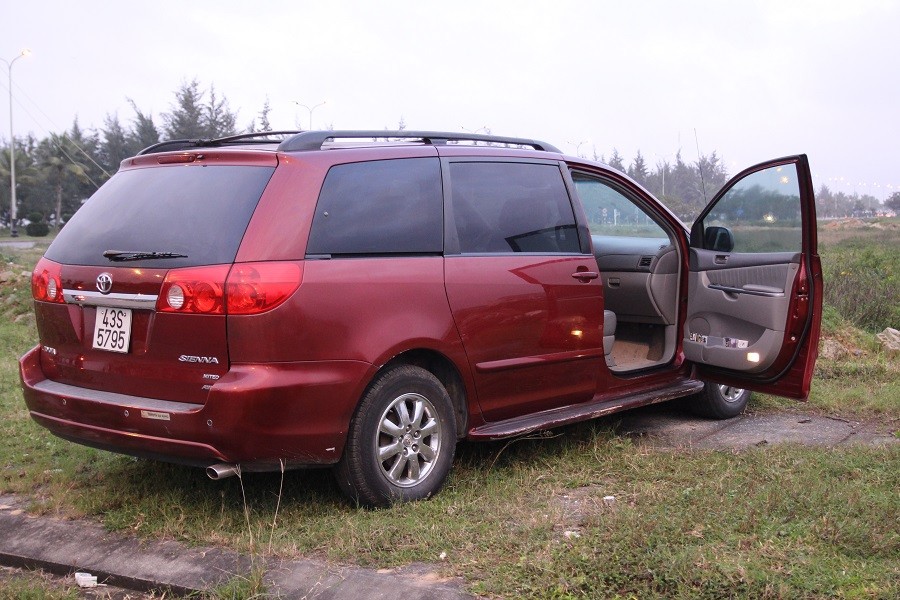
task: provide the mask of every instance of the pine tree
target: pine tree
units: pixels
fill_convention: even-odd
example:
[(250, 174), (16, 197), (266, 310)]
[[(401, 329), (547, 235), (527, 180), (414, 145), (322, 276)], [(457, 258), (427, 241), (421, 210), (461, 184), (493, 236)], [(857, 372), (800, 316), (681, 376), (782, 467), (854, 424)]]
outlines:
[(104, 126), (101, 131), (102, 139), (100, 146), (100, 162), (106, 171), (111, 174), (117, 171), (122, 160), (134, 154), (135, 150), (128, 131), (120, 122), (117, 115), (107, 114), (104, 120)]
[(609, 160), (608, 165), (613, 168), (625, 174), (626, 169), (623, 158), (618, 152), (618, 150), (614, 148), (613, 153)]
[(176, 100), (171, 112), (163, 114), (164, 127), (163, 132), (168, 139), (198, 139), (206, 137), (208, 132), (206, 110), (198, 81), (195, 79), (190, 82), (183, 83), (175, 93)]
[(134, 155), (141, 150), (157, 143), (160, 141), (160, 133), (153, 120), (150, 114), (146, 115), (140, 111), (133, 100), (127, 99), (135, 113), (129, 136), (129, 143)]
[(271, 110), (270, 105), (270, 101), (267, 95), (263, 107), (259, 114), (260, 122), (258, 131), (264, 132), (273, 130), (272, 126), (269, 120), (269, 115)]
[(209, 99), (208, 103), (204, 105), (200, 123), (203, 131), (203, 136), (212, 139), (236, 134), (236, 126), (237, 114), (230, 111), (227, 100), (223, 97), (220, 99), (217, 95), (214, 85), (211, 85), (209, 91)]
[(648, 172), (646, 163), (639, 149), (631, 165), (628, 170), (628, 175), (640, 184), (646, 187), (648, 182)]

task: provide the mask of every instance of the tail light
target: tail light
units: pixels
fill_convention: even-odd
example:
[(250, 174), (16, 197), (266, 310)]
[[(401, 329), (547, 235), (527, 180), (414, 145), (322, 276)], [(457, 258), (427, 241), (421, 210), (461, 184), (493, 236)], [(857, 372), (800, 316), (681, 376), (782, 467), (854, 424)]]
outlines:
[(299, 287), (302, 277), (302, 271), (299, 264), (272, 262), (268, 263), (247, 263), (169, 270), (162, 286), (157, 303), (157, 311), (164, 312), (218, 315), (224, 314), (241, 315), (258, 314), (273, 309), (282, 303)]
[(281, 262), (270, 262), (266, 263), (251, 263), (235, 264), (228, 277), (226, 285), (227, 309), (228, 314), (239, 315), (258, 314), (273, 309), (282, 303), (299, 287), (302, 277), (301, 267), (295, 263)]
[(167, 274), (162, 286), (157, 303), (157, 310), (161, 312), (169, 312), (216, 315), (224, 315), (225, 308), (224, 287), (230, 265), (211, 266), (170, 270)]
[(32, 293), (34, 300), (46, 302), (59, 303), (64, 303), (62, 283), (61, 280), (61, 265), (58, 264), (45, 258), (41, 258), (37, 264), (32, 274)]

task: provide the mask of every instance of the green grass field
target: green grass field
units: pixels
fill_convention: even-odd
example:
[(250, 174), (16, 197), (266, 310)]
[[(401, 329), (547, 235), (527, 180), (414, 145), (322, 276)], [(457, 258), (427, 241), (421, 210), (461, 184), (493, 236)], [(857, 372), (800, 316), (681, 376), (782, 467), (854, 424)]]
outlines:
[[(793, 446), (761, 447), (742, 452), (653, 450), (617, 433), (616, 416), (510, 442), (460, 445), (448, 486), (433, 500), (376, 511), (354, 508), (343, 499), (327, 471), (289, 472), (285, 476), (277, 520), (275, 513), (282, 481), (278, 474), (259, 474), (211, 482), (201, 470), (151, 462), (88, 449), (55, 438), (28, 419), (18, 386), (16, 358), (35, 342), (27, 279), (16, 274), (30, 269), (41, 248), (21, 253), (0, 248), (7, 271), (17, 275), (0, 286), (2, 359), (0, 369), (0, 491), (20, 494), (33, 514), (96, 518), (111, 530), (290, 557), (307, 556), (372, 567), (390, 567), (414, 562), (435, 563), (444, 574), (461, 577), (470, 591), (493, 597), (518, 598), (674, 597), (691, 598), (900, 598), (900, 449), (893, 447), (812, 448)], [(879, 422), (886, 431), (897, 431), (900, 418), (900, 365), (880, 350), (873, 334), (894, 321), (868, 321), (881, 308), (849, 314), (829, 295), (823, 337), (839, 344), (847, 353), (834, 359), (819, 358), (811, 401), (806, 405), (758, 395), (750, 410), (807, 410), (843, 418)], [(871, 268), (895, 269), (900, 243), (898, 231), (866, 230), (821, 232), (821, 248), (829, 293), (835, 272), (864, 278)], [(600, 500), (608, 494), (617, 497), (612, 507)]]

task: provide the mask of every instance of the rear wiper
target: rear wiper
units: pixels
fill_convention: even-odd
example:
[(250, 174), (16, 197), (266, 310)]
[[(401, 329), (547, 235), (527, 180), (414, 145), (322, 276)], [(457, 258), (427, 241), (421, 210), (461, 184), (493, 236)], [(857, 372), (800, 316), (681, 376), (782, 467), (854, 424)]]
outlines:
[(133, 261), (148, 259), (186, 258), (188, 255), (172, 252), (138, 251), (130, 251), (108, 250), (103, 252), (103, 256), (112, 261), (118, 262)]

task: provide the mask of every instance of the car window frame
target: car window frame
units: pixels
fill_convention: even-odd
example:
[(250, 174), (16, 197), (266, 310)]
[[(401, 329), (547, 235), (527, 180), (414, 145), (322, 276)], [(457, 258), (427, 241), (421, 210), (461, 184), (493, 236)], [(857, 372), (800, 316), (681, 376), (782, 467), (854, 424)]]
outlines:
[[(535, 158), (516, 158), (496, 156), (442, 156), (441, 165), (443, 182), (445, 215), (444, 250), (445, 256), (501, 256), (536, 255), (573, 256), (591, 254), (590, 235), (587, 229), (582, 207), (572, 188), (567, 166), (564, 161)], [(556, 167), (560, 174), (560, 180), (573, 216), (578, 245), (578, 252), (474, 252), (462, 253), (457, 230), (455, 209), (453, 199), (453, 181), (450, 173), (452, 165), (459, 163), (501, 163), (530, 164)]]
[[(397, 256), (439, 256), (443, 254), (445, 230), (443, 220), (445, 197), (441, 180), (443, 171), (437, 156), (410, 156), (402, 157), (378, 158), (367, 160), (339, 163), (330, 166), (323, 177), (310, 223), (305, 252), (307, 259), (326, 258), (343, 258)], [(435, 233), (440, 235), (439, 243), (434, 248), (415, 250), (361, 250), (357, 252), (325, 252), (320, 249), (311, 247), (319, 213), (323, 206), (322, 201), (325, 196), (326, 186), (328, 179), (336, 169), (350, 168), (362, 165), (402, 161), (421, 161), (423, 160), (434, 161), (435, 165), (434, 175), (439, 179), (436, 184), (437, 199), (440, 206), (433, 207), (437, 216), (431, 218), (437, 220)]]

